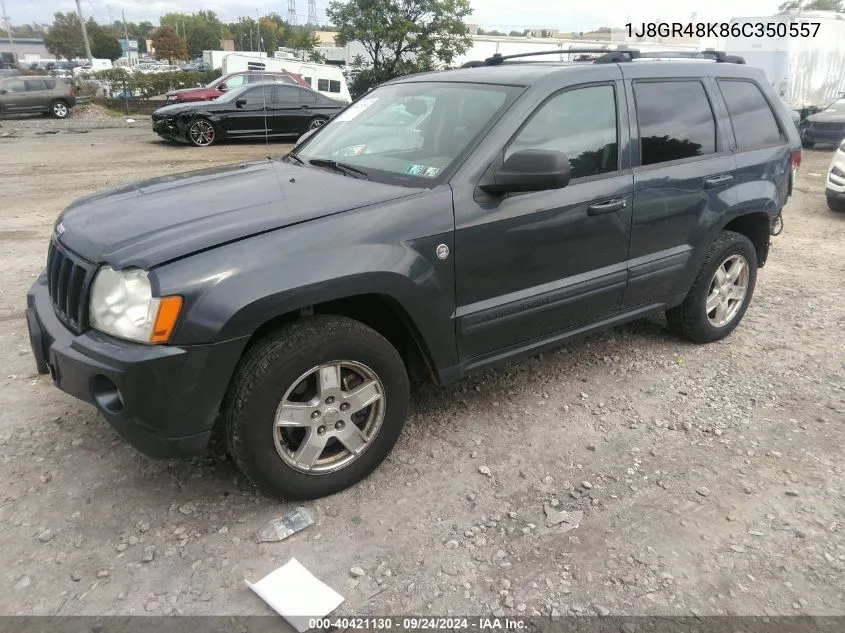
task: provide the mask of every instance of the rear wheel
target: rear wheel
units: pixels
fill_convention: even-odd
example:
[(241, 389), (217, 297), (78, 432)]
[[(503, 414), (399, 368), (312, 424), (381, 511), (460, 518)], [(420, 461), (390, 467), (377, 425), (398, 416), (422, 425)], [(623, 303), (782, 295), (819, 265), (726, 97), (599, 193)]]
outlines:
[(317, 129), (323, 126), (327, 121), (327, 119), (320, 117), (315, 117), (308, 123), (307, 131)]
[(753, 244), (746, 236), (732, 231), (723, 231), (712, 244), (693, 286), (682, 304), (665, 312), (671, 329), (684, 338), (697, 343), (713, 342), (726, 337), (736, 328), (742, 319), (751, 300), (756, 283), (757, 257)]
[(202, 118), (197, 118), (190, 122), (187, 129), (187, 138), (192, 145), (200, 147), (206, 147), (212, 145), (217, 139), (216, 130), (214, 126), (209, 120)]
[(59, 100), (54, 100), (50, 105), (50, 116), (54, 118), (60, 119), (64, 119), (68, 117), (70, 113), (70, 110), (66, 102)]
[(279, 498), (309, 499), (336, 493), (358, 482), (372, 472), (387, 456), (398, 439), (406, 419), (409, 396), (409, 384), (403, 361), (393, 346), (378, 333), (359, 322), (344, 317), (316, 316), (289, 324), (253, 346), (242, 360), (223, 408), (229, 450), (241, 471), (260, 489)]

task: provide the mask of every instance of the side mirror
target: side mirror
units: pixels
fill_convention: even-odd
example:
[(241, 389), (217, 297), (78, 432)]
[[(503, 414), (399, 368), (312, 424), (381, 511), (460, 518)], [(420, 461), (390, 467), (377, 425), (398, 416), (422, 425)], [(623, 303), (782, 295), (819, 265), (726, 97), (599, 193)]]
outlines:
[(317, 128), (311, 129), (302, 134), (296, 141), (295, 146), (299, 145), (307, 139), (309, 138), (320, 129), (319, 127)]
[(481, 190), (494, 195), (501, 195), (518, 192), (530, 192), (559, 189), (569, 185), (571, 171), (570, 163), (566, 155), (561, 152), (546, 150), (530, 149), (516, 152), (506, 159), (502, 165), (494, 170), (490, 181), (480, 185)]
[(245, 104), (246, 106), (247, 101), (245, 98), (241, 98), (236, 100), (235, 104), (237, 108), (242, 108)]
[(227, 89), (227, 87), (225, 83), (224, 83), (217, 85), (217, 89), (222, 92), (225, 92)]

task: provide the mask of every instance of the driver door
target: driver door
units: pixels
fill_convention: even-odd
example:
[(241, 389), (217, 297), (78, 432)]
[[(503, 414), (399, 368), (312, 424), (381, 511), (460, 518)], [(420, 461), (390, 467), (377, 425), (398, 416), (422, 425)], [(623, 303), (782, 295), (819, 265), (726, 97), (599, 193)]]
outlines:
[(608, 317), (620, 309), (627, 281), (627, 258), (630, 236), (633, 177), (626, 154), (628, 130), (625, 95), (618, 68), (597, 68), (594, 75), (598, 81), (572, 86), (550, 96), (536, 108), (501, 151), (501, 161), (519, 150), (534, 149), (561, 151), (570, 159), (571, 179), (566, 188), (496, 197), (479, 191), (473, 182), (455, 190), (456, 238), (456, 287), (459, 351), (463, 363), (480, 365), (498, 355), (538, 346), (560, 334)]
[(261, 135), (265, 134), (265, 120), (269, 122), (269, 108), (272, 97), (272, 87), (265, 85), (259, 85), (245, 91), (237, 100), (229, 103), (225, 115), (221, 120), (221, 124), (227, 135), (232, 137)]

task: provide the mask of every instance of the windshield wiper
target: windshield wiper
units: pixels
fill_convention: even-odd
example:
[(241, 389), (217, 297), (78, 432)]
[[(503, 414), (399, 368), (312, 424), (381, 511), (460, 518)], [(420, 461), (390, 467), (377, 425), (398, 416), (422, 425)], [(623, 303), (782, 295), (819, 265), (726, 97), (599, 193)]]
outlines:
[(302, 165), (305, 163), (296, 155), (291, 153), (286, 156), (287, 161), (295, 162), (297, 164)]
[(347, 163), (338, 162), (330, 159), (320, 159), (316, 158), (308, 161), (311, 165), (319, 167), (325, 167), (337, 171), (346, 175), (361, 179), (370, 180), (369, 175), (364, 171), (354, 166)]

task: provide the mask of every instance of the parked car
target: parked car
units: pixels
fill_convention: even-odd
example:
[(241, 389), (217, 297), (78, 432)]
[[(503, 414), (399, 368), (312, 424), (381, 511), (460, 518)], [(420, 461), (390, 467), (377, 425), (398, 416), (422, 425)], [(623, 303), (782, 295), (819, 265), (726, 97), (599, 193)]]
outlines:
[(36, 113), (49, 114), (55, 118), (63, 119), (68, 117), (76, 102), (75, 92), (72, 86), (61, 78), (46, 76), (23, 76), (10, 78), (0, 78), (0, 114), (11, 114)]
[(167, 104), (195, 101), (210, 101), (218, 98), (227, 92), (249, 84), (270, 82), (290, 84), (310, 88), (309, 84), (300, 76), (292, 73), (282, 72), (245, 71), (228, 74), (212, 81), (204, 87), (168, 91), (165, 96)]
[(294, 85), (265, 83), (247, 85), (230, 91), (214, 101), (202, 101), (171, 104), (158, 109), (152, 113), (153, 130), (165, 139), (184, 142), (203, 147), (211, 145), (219, 141), (240, 138), (290, 137), (296, 138), (308, 131), (319, 127), (347, 105), (328, 98), (310, 89)]
[[(480, 67), (413, 75), (385, 83), (306, 136), (287, 156), (162, 177), (101, 192), (74, 202), (56, 219), (45, 270), (28, 292), (26, 315), (38, 372), (51, 374), (58, 388), (94, 405), (130, 443), (152, 456), (169, 457), (201, 453), (216, 428), (226, 438), (235, 463), (258, 487), (282, 498), (313, 498), (338, 492), (367, 476), (388, 455), (401, 433), (409, 407), (409, 376), (446, 384), (505, 361), (527, 357), (580, 336), (665, 310), (671, 330), (698, 344), (724, 339), (739, 325), (753, 297), (758, 268), (767, 262), (771, 231), (791, 193), (791, 172), (801, 159), (801, 141), (788, 112), (761, 70), (735, 63), (631, 62), (635, 51), (604, 55), (591, 64), (494, 62)], [(410, 114), (394, 135), (402, 143), (378, 146), (385, 126), (367, 124), (399, 105)]]
[(830, 209), (836, 211), (845, 211), (845, 139), (840, 144), (832, 160), (828, 171), (826, 185), (826, 193), (827, 203)]
[(837, 145), (845, 138), (845, 97), (834, 102), (824, 109), (805, 118), (801, 126), (801, 138), (804, 147), (811, 148), (817, 143), (829, 143)]

